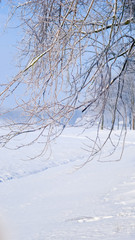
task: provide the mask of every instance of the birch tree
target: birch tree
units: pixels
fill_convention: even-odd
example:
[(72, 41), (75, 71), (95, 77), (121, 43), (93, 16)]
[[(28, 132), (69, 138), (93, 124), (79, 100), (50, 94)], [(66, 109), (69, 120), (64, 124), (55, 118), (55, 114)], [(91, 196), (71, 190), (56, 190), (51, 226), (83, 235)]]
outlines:
[[(7, 83), (1, 84), (0, 91), (1, 105), (11, 95), (16, 96), (16, 105), (14, 109), (18, 109), (26, 114), (25, 121), (6, 125), (11, 131), (7, 134), (1, 136), (0, 140), (3, 145), (7, 144), (11, 139), (21, 134), (28, 132), (38, 131), (38, 137), (33, 141), (38, 141), (47, 131), (47, 142), (49, 142), (59, 135), (68, 124), (73, 115), (76, 110), (80, 110), (83, 116), (91, 113), (91, 120), (84, 125), (84, 128), (93, 126), (95, 122), (101, 123), (108, 100), (111, 87), (116, 84), (115, 102), (113, 112), (113, 118), (108, 136), (105, 142), (110, 138), (118, 109), (118, 101), (124, 107), (122, 96), (123, 85), (129, 59), (134, 55), (134, 49), (135, 41), (134, 37), (135, 3), (133, 0), (103, 0), (99, 1), (95, 0), (31, 0), (27, 1), (23, 0), (19, 1), (8, 1), (11, 9), (8, 21), (18, 15), (20, 26), (24, 34), (19, 44), (20, 64), (20, 69), (17, 75)], [(17, 97), (16, 94), (18, 88), (22, 88), (23, 96)], [(43, 147), (43, 154), (45, 149)]]

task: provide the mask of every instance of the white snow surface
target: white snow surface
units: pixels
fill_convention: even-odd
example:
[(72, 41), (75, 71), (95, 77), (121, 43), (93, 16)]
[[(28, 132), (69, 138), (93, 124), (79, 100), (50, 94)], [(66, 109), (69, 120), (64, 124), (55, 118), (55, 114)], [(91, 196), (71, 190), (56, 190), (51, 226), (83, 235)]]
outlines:
[[(40, 157), (34, 160), (27, 160), (27, 156), (38, 153), (40, 149), (41, 145), (37, 144), (28, 148), (23, 148), (18, 151), (6, 149), (0, 149), (0, 158), (0, 240), (80, 240), (84, 239), (89, 240), (135, 240), (135, 131), (129, 131), (125, 142), (125, 148), (121, 161), (116, 161), (119, 157), (121, 150), (122, 140), (115, 154), (107, 158), (104, 158), (104, 153), (100, 156), (100, 160), (97, 158), (81, 167), (88, 158), (89, 152), (85, 150), (90, 143), (89, 139), (84, 137), (87, 136), (91, 138), (97, 135), (94, 129), (83, 132), (81, 128), (68, 128), (52, 145), (52, 154), (47, 157)], [(107, 131), (101, 131), (101, 141), (106, 138)], [(113, 141), (116, 142), (118, 138), (118, 131), (114, 131)], [(105, 153), (110, 151), (109, 143), (105, 149)], [(12, 147), (20, 140), (18, 139), (12, 143)], [(28, 142), (28, 136), (22, 140)]]

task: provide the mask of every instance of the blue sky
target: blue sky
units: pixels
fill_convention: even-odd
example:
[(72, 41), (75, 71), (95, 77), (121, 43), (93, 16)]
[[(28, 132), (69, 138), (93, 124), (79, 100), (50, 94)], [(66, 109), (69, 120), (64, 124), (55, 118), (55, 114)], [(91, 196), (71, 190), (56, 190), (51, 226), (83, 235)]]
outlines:
[(18, 29), (12, 28), (13, 22), (12, 24), (12, 20), (6, 27), (6, 23), (8, 18), (8, 7), (2, 3), (0, 5), (0, 55), (1, 53), (0, 62), (0, 82), (4, 82), (11, 78), (16, 72), (17, 70), (15, 66), (16, 64), (16, 55), (17, 51), (16, 48), (16, 44), (18, 37)]
[[(16, 68), (17, 60), (17, 41), (19, 38), (19, 29), (14, 27), (17, 23), (18, 20), (14, 17), (8, 24), (6, 27), (6, 23), (8, 18), (9, 10), (7, 4), (6, 6), (3, 0), (0, 5), (0, 56), (0, 83), (5, 83), (8, 81), (9, 81), (16, 75), (17, 71), (17, 66)], [(7, 107), (10, 107), (11, 104), (12, 106), (14, 101), (12, 97), (10, 100), (9, 98), (6, 104)]]

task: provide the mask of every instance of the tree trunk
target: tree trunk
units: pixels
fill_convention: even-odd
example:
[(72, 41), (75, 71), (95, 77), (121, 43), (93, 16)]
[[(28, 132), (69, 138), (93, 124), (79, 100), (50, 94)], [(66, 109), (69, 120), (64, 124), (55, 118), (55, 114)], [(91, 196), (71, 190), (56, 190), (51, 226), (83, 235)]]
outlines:
[(135, 116), (133, 116), (132, 123), (132, 129), (135, 130)]
[(104, 126), (104, 113), (102, 114), (101, 125), (101, 130), (103, 130)]

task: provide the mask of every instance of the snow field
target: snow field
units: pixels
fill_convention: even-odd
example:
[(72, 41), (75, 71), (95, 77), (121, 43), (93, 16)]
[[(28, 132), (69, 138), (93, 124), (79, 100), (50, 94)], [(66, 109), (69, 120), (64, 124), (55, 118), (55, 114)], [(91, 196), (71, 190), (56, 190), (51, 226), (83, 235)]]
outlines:
[[(89, 142), (85, 138), (85, 133), (82, 133), (81, 129), (78, 130), (73, 128), (64, 132), (62, 136), (52, 145), (52, 155), (48, 161), (43, 158), (30, 161), (26, 161), (22, 160), (22, 155), (25, 159), (25, 153), (23, 149), (19, 152), (6, 150), (2, 149), (0, 176), (2, 180), (0, 184), (0, 208), (8, 220), (8, 227), (12, 229), (13, 240), (79, 240), (83, 239), (90, 240), (111, 240), (115, 239), (120, 240), (134, 240), (135, 236), (135, 174), (134, 175), (135, 165), (134, 158), (135, 152), (134, 147), (135, 139), (134, 132), (129, 132), (126, 140), (125, 151), (120, 162), (110, 162), (102, 163), (95, 160), (78, 169), (88, 157), (88, 153), (81, 148)], [(87, 132), (88, 136), (95, 136), (95, 131)], [(106, 132), (102, 132), (102, 138), (105, 138)], [(119, 155), (120, 149), (118, 149), (115, 155)], [(28, 150), (26, 154), (30, 154), (31, 149)], [(111, 161), (116, 157), (111, 156)], [(10, 176), (11, 178), (5, 177)]]

